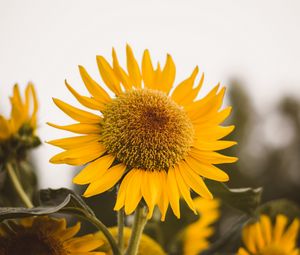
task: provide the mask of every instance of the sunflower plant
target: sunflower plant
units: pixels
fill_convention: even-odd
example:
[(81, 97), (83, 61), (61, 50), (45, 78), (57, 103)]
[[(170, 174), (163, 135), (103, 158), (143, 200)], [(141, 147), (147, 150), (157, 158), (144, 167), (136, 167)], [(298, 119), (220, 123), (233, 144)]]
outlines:
[[(111, 65), (103, 56), (96, 56), (101, 82), (92, 78), (83, 66), (79, 66), (79, 72), (87, 91), (86, 95), (79, 94), (75, 88), (65, 81), (66, 87), (83, 108), (77, 108), (58, 98), (53, 98), (54, 103), (75, 122), (68, 124), (59, 124), (47, 123), (52, 127), (73, 133), (73, 135), (46, 142), (63, 150), (49, 160), (54, 164), (66, 164), (82, 168), (72, 181), (76, 184), (84, 186), (83, 199), (71, 190), (63, 189), (38, 191), (34, 201), (23, 186), (21, 177), (16, 171), (20, 163), (27, 160), (27, 152), (41, 143), (36, 135), (38, 102), (33, 85), (29, 84), (25, 90), (24, 101), (17, 85), (13, 89), (11, 100), (12, 109), (10, 118), (0, 117), (0, 149), (1, 171), (6, 171), (12, 180), (11, 185), (15, 188), (25, 207), (4, 207), (0, 209), (0, 253), (6, 255), (19, 255), (26, 248), (31, 255), (102, 254), (124, 255), (173, 254), (194, 255), (210, 248), (215, 226), (221, 215), (221, 204), (227, 204), (246, 215), (247, 220), (257, 213), (262, 189), (229, 189), (224, 183), (229, 180), (229, 173), (223, 170), (223, 164), (236, 163), (237, 157), (225, 155), (225, 150), (233, 146), (238, 142), (225, 138), (234, 130), (234, 125), (224, 125), (231, 112), (231, 107), (223, 107), (225, 88), (219, 84), (211, 88), (207, 94), (200, 97), (201, 89), (204, 85), (204, 74), (199, 75), (199, 68), (195, 67), (191, 74), (179, 82), (176, 81), (176, 67), (172, 57), (168, 53), (164, 66), (159, 63), (154, 67), (148, 50), (144, 51), (140, 62), (135, 56), (131, 47), (126, 45), (126, 68), (122, 67), (113, 48)], [(86, 203), (86, 198), (93, 197), (112, 190), (116, 195), (112, 197), (117, 218), (117, 226), (108, 228)], [(99, 230), (82, 236), (77, 235), (80, 225), (86, 221)], [(66, 215), (73, 215), (77, 223), (69, 228)], [(239, 250), (239, 254), (248, 254), (249, 239), (244, 239), (246, 247)], [(104, 204), (96, 204), (101, 208)], [(175, 241), (181, 245), (174, 245)]]

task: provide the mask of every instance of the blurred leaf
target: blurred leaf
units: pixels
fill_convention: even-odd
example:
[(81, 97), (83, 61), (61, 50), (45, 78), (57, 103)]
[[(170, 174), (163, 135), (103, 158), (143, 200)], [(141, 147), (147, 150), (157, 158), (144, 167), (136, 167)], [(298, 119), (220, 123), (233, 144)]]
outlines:
[(50, 189), (40, 191), (40, 206), (33, 208), (6, 207), (0, 208), (0, 220), (12, 218), (16, 218), (32, 216), (38, 216), (51, 214), (60, 212), (61, 213), (75, 214), (79, 216), (93, 215), (93, 213), (90, 209), (79, 196), (72, 191), (64, 188), (56, 190)]
[(260, 214), (265, 214), (269, 215), (272, 219), (275, 219), (277, 214), (283, 214), (287, 216), (291, 221), (295, 218), (300, 217), (300, 210), (299, 206), (295, 203), (286, 199), (280, 199), (278, 200), (274, 200), (266, 203), (259, 207), (257, 213)]
[(257, 189), (250, 188), (230, 189), (224, 184), (219, 182), (206, 179), (205, 182), (207, 186), (211, 191), (215, 197), (219, 198), (225, 203), (234, 208), (244, 212), (248, 214), (253, 215), (258, 206), (261, 200), (262, 188), (255, 188)]

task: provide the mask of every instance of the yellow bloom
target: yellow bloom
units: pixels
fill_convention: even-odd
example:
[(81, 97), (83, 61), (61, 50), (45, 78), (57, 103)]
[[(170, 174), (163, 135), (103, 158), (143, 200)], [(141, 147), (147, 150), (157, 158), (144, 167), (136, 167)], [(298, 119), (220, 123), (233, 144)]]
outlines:
[(227, 135), (233, 130), (235, 126), (219, 126), (231, 112), (230, 106), (220, 111), (225, 91), (224, 87), (219, 91), (219, 85), (212, 89), (210, 93), (200, 100), (196, 99), (203, 82), (203, 75), (195, 88), (194, 84), (198, 71), (198, 66), (188, 78), (183, 81), (171, 92), (175, 78), (175, 65), (169, 54), (162, 70), (159, 64), (155, 70), (150, 59), (149, 51), (145, 50), (140, 68), (130, 47), (127, 45), (127, 72), (120, 66), (114, 49), (112, 53), (113, 59), (112, 67), (102, 56), (97, 56), (97, 61), (101, 77), (105, 84), (117, 97), (112, 97), (94, 80), (90, 76), (83, 67), (79, 67), (82, 79), (91, 97), (81, 96), (66, 82), (67, 87), (81, 104), (100, 113), (95, 114), (74, 107), (58, 99), (54, 99), (55, 104), (63, 111), (79, 123), (64, 126), (49, 124), (54, 127), (83, 135), (50, 141), (51, 144), (66, 150), (51, 158), (50, 162), (58, 164), (64, 163), (74, 165), (87, 165), (74, 179), (75, 184), (89, 184), (84, 196), (89, 197), (107, 191), (113, 187), (121, 180), (116, 203), (115, 210), (119, 210), (124, 207), (126, 214), (131, 214), (143, 197), (148, 206), (149, 211), (148, 218), (152, 215), (154, 207), (158, 205), (164, 219), (169, 203), (177, 217), (180, 218), (179, 199), (183, 197), (191, 209), (197, 211), (190, 195), (191, 189), (204, 198), (211, 199), (212, 195), (205, 185), (202, 177), (224, 182), (229, 179), (228, 175), (213, 164), (231, 163), (236, 161), (235, 157), (224, 156), (216, 151), (231, 147), (236, 142), (219, 140)]
[[(156, 243), (153, 239), (148, 236), (144, 234), (141, 237), (137, 255), (166, 255), (166, 254), (158, 243)], [(97, 235), (101, 238), (103, 239), (104, 244), (100, 249), (106, 253), (106, 254), (111, 255), (112, 253), (111, 248), (109, 244), (106, 239), (100, 231)], [(128, 247), (129, 240), (131, 235), (131, 229), (127, 227), (125, 227), (123, 232), (124, 236), (124, 248)], [(117, 239), (118, 233), (118, 228), (116, 227), (111, 227), (113, 228), (109, 228), (110, 233)]]
[(243, 240), (245, 247), (238, 250), (238, 255), (299, 255), (299, 249), (296, 248), (298, 231), (299, 231), (299, 220), (296, 218), (286, 230), (286, 226), (289, 219), (283, 215), (277, 215), (275, 224), (273, 227), (269, 217), (265, 215), (262, 215), (259, 221), (253, 224), (244, 227), (243, 232)]
[(219, 217), (219, 200), (206, 200), (199, 197), (193, 200), (197, 211), (199, 215), (199, 219), (187, 227), (184, 234), (183, 249), (183, 255), (195, 255), (199, 254), (203, 251), (209, 247), (209, 243), (208, 238), (211, 237), (214, 232), (214, 230), (211, 224), (215, 223)]
[(40, 255), (84, 255), (102, 255), (106, 253), (92, 251), (94, 250), (102, 245), (104, 242), (95, 235), (90, 234), (79, 237), (74, 237), (80, 229), (80, 223), (78, 223), (72, 227), (66, 228), (66, 219), (61, 219), (51, 218), (47, 216), (42, 216), (36, 217), (23, 218), (17, 222), (9, 221), (0, 225), (0, 255), (17, 255), (21, 254)]
[(27, 149), (32, 148), (36, 146), (40, 143), (38, 138), (34, 136), (35, 131), (36, 127), (37, 117), (38, 104), (37, 99), (33, 85), (29, 83), (25, 90), (25, 97), (23, 101), (17, 83), (13, 89), (13, 95), (10, 99), (11, 103), (11, 114), (9, 118), (5, 118), (4, 116), (0, 115), (0, 157), (1, 161), (8, 160), (9, 157), (18, 157)]

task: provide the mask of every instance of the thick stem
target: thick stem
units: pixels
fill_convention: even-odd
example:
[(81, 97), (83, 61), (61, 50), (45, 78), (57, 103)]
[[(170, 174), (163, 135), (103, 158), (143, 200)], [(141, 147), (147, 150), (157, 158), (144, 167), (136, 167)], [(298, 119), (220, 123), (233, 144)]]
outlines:
[(124, 246), (124, 221), (125, 219), (124, 210), (122, 207), (122, 209), (118, 211), (117, 215), (118, 225), (118, 246), (121, 253), (122, 254), (123, 254)]
[(6, 166), (7, 171), (10, 178), (16, 191), (19, 196), (21, 200), (27, 208), (32, 208), (33, 206), (32, 202), (31, 201), (26, 193), (23, 188), (19, 180), (11, 163), (7, 163)]
[(143, 204), (142, 206), (140, 203), (135, 212), (134, 221), (128, 247), (126, 253), (126, 255), (136, 255), (138, 251), (140, 240), (145, 226), (147, 221), (146, 210), (146, 208)]

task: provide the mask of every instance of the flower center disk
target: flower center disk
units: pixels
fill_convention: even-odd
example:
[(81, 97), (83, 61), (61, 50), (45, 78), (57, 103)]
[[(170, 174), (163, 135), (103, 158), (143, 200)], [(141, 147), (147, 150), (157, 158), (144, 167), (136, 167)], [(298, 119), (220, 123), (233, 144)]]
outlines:
[(148, 170), (167, 170), (172, 166), (184, 158), (193, 143), (194, 133), (193, 125), (183, 109), (162, 92), (148, 89), (133, 90), (121, 95), (108, 104), (103, 112), (104, 119), (102, 124), (101, 141), (110, 153), (114, 155), (118, 161), (123, 163), (130, 167)]

